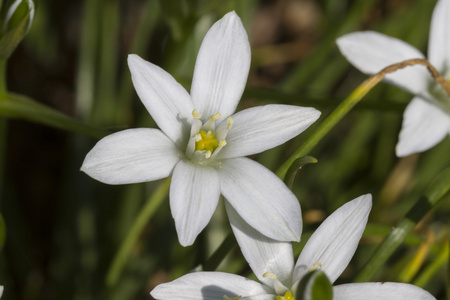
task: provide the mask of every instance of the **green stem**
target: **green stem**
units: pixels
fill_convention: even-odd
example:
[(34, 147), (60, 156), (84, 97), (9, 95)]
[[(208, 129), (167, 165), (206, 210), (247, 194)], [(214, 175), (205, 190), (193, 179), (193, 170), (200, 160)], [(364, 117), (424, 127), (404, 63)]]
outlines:
[[(3, 198), (4, 192), (4, 185), (5, 163), (6, 153), (7, 131), (7, 119), (1, 116), (0, 117), (0, 203)], [(6, 74), (6, 68), (7, 60), (0, 60), (0, 103), (4, 103), (6, 100), (7, 91)]]
[(212, 271), (216, 270), (225, 257), (231, 250), (235, 245), (236, 247), (236, 241), (234, 236), (232, 232), (230, 232), (226, 237), (221, 244), (217, 249), (208, 259), (204, 264), (203, 267), (203, 271)]
[(400, 222), (397, 227), (394, 227), (389, 234), (377, 248), (374, 253), (356, 278), (354, 282), (363, 282), (370, 281), (377, 272), (384, 264), (387, 260), (400, 245), (418, 222), (450, 191), (450, 167), (441, 173), (428, 190), (414, 205)]
[(106, 276), (106, 284), (110, 287), (116, 283), (125, 265), (128, 255), (138, 239), (145, 226), (160, 206), (167, 195), (170, 184), (170, 178), (163, 181), (160, 185), (148, 200), (147, 202), (140, 212), (131, 228), (116, 254)]
[(420, 275), (413, 283), (415, 285), (424, 288), (427, 283), (432, 280), (432, 279), (437, 272), (448, 263), (449, 259), (449, 243), (448, 239), (446, 243), (443, 247), (442, 245), (441, 251), (437, 257), (422, 271)]
[(7, 61), (5, 60), (0, 60), (0, 101), (5, 101), (6, 99), (7, 91), (6, 72)]
[(308, 154), (327, 133), (350, 111), (382, 78), (378, 80), (374, 80), (375, 76), (373, 76), (365, 81), (346, 99), (332, 112), (306, 141), (298, 148), (296, 152), (289, 157), (279, 168), (276, 173), (280, 178), (284, 178), (289, 168), (294, 162), (295, 160)]
[[(447, 254), (447, 287), (447, 299), (450, 300), (450, 249)], [(448, 248), (450, 248), (450, 240), (447, 241)]]
[(100, 7), (100, 0), (85, 0), (83, 9), (82, 32), (81, 36), (80, 53), (76, 81), (76, 106), (77, 114), (81, 116), (84, 120), (91, 117), (91, 112), (94, 100), (95, 86), (95, 69), (97, 59), (96, 55), (98, 47), (98, 19)]
[[(95, 100), (92, 107), (92, 120), (97, 124), (101, 124), (114, 125), (117, 108), (117, 86), (116, 81), (118, 62), (122, 60), (118, 53), (119, 45), (119, 37), (120, 19), (119, 14), (120, 10), (119, 5), (119, 1), (111, 0), (102, 0), (100, 13), (101, 17), (99, 29), (99, 49), (97, 81), (94, 97)], [(120, 113), (124, 113), (122, 110)]]

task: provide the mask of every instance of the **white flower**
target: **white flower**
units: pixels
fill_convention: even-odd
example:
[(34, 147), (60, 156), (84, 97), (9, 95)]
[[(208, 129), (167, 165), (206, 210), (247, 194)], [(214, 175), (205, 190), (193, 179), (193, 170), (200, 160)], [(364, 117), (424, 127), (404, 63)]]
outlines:
[[(421, 66), (415, 66), (400, 70), (386, 76), (385, 80), (416, 95), (409, 104), (404, 113), (403, 123), (396, 149), (397, 156), (405, 156), (410, 154), (427, 150), (439, 143), (450, 131), (450, 98), (441, 87), (432, 80), (425, 67)], [(370, 32), (356, 32), (342, 36), (337, 41), (340, 51), (355, 67), (367, 74), (374, 74), (380, 71), (386, 66), (409, 59), (418, 58), (424, 58), (423, 54), (412, 46), (400, 40), (378, 33)], [(446, 80), (450, 82), (450, 0), (439, 0), (434, 10), (431, 25), (428, 53), (430, 62)]]
[(170, 191), (170, 204), (180, 243), (185, 246), (191, 245), (209, 221), (218, 203), (220, 194), (224, 195), (227, 200), (248, 224), (266, 236), (282, 241), (299, 240), (302, 226), (300, 206), (297, 199), (278, 177), (261, 165), (243, 156), (255, 154), (277, 146), (301, 133), (319, 117), (320, 113), (316, 109), (284, 105), (269, 105), (246, 109), (233, 115), (245, 87), (250, 64), (250, 48), (245, 30), (239, 18), (234, 12), (230, 12), (212, 26), (203, 40), (197, 59), (190, 94), (169, 74), (157, 66), (145, 61), (136, 55), (130, 55), (128, 61), (134, 85), (141, 100), (161, 130), (145, 128), (125, 130), (105, 137), (88, 153), (81, 169), (95, 179), (108, 184), (120, 184), (150, 181), (172, 176)]
[[(278, 242), (263, 236), (247, 225), (228, 204), (227, 209), (232, 227), (243, 254), (260, 283), (253, 281), (241, 276), (219, 272), (198, 272), (185, 275), (169, 283), (159, 285), (150, 293), (155, 299), (224, 300), (222, 299), (294, 300), (300, 280), (311, 270), (318, 268), (325, 273), (331, 282), (335, 281), (347, 266), (353, 255), (364, 230), (371, 207), (371, 194), (360, 197), (342, 206), (326, 219), (308, 240), (295, 265), (293, 257), (293, 250), (290, 243)], [(400, 283), (354, 283), (333, 286), (333, 299), (352, 300), (369, 299), (386, 300), (397, 299), (395, 300), (436, 299), (431, 295), (422, 289), (412, 285)]]

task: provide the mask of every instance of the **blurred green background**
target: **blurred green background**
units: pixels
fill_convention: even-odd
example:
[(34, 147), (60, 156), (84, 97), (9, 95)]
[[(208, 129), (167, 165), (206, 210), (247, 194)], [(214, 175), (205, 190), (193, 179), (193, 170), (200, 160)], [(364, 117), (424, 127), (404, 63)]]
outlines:
[[(313, 106), (322, 111), (320, 122), (367, 77), (351, 67), (337, 49), (335, 39), (343, 34), (358, 30), (374, 30), (402, 39), (426, 53), (431, 13), (437, 1), (431, 0), (338, 0), (167, 0), (131, 1), (103, 0), (68, 1), (49, 0), (36, 2), (36, 13), (30, 32), (7, 62), (8, 91), (24, 95), (96, 129), (88, 135), (50, 126), (25, 118), (1, 118), (1, 158), (0, 210), (6, 225), (6, 241), (0, 253), (0, 284), (5, 286), (4, 299), (151, 299), (149, 293), (157, 284), (177, 278), (204, 262), (230, 231), (221, 204), (211, 223), (190, 248), (179, 246), (167, 199), (159, 206), (127, 258), (123, 271), (115, 284), (106, 284), (105, 277), (117, 250), (141, 209), (161, 182), (156, 182), (119, 186), (109, 186), (95, 181), (79, 170), (85, 155), (102, 135), (126, 128), (156, 126), (133, 89), (126, 61), (128, 53), (135, 53), (166, 70), (189, 90), (197, 51), (204, 35), (211, 25), (229, 11), (236, 10), (247, 30), (252, 49), (252, 63), (246, 91), (238, 109), (271, 103)], [(304, 216), (304, 234), (311, 233), (325, 217), (344, 203), (362, 194), (372, 193), (374, 201), (368, 227), (355, 257), (338, 282), (351, 282), (375, 248), (442, 170), (450, 166), (450, 138), (425, 153), (397, 159), (394, 152), (404, 108), (412, 96), (394, 87), (381, 83), (341, 122), (319, 144), (310, 154), (320, 160), (317, 164), (305, 166), (297, 176), (293, 189), (301, 204)], [(422, 220), (373, 281), (399, 281), (419, 284), (441, 300), (446, 297), (450, 203), (449, 195)], [(309, 130), (287, 144), (252, 157), (273, 171), (316, 129), (314, 124)], [(219, 269), (246, 275), (251, 271), (235, 246)]]

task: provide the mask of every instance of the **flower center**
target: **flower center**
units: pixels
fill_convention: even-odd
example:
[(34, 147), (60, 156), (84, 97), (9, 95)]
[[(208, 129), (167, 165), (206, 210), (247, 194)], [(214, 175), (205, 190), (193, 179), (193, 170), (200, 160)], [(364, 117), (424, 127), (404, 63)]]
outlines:
[(202, 115), (193, 110), (192, 114), (194, 119), (192, 123), (190, 137), (186, 150), (186, 156), (192, 161), (202, 164), (208, 164), (213, 161), (222, 148), (227, 144), (225, 139), (229, 130), (231, 129), (233, 122), (232, 118), (228, 117), (226, 121), (220, 123), (216, 129), (216, 121), (221, 115), (218, 113), (212, 115), (204, 122), (201, 121)]
[(200, 136), (198, 136), (198, 140), (196, 140), (195, 147), (195, 151), (202, 151), (204, 150), (209, 151), (212, 153), (218, 146), (219, 142), (214, 138), (215, 134), (215, 133), (210, 131), (206, 132), (203, 130), (200, 131)]
[(285, 296), (278, 296), (277, 295), (276, 300), (295, 300), (295, 298), (292, 294), (291, 291), (288, 290), (284, 295)]

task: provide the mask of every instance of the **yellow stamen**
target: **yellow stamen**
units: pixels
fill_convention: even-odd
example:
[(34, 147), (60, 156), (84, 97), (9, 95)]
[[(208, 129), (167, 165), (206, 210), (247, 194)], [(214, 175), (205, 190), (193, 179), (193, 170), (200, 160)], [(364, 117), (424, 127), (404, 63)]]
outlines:
[(192, 111), (192, 113), (193, 117), (197, 119), (200, 119), (202, 115), (203, 114), (198, 114), (195, 109)]
[(222, 139), (219, 144), (218, 147), (222, 147), (226, 145), (227, 143), (225, 139)]
[(318, 262), (316, 262), (310, 269), (310, 271), (312, 271), (316, 269), (320, 269), (322, 267), (322, 263)]
[(214, 121), (222, 115), (219, 113), (217, 113), (209, 117), (209, 121), (212, 121), (210, 122)]
[(229, 117), (228, 115), (227, 120), (227, 129), (228, 131), (231, 130), (233, 124), (233, 120), (230, 115)]
[(272, 279), (277, 279), (277, 278), (273, 273), (267, 272), (263, 274), (263, 277), (266, 278), (268, 277)]
[(276, 300), (295, 300), (295, 298), (292, 294), (291, 291), (288, 290), (285, 294), (284, 296), (278, 296), (277, 295)]
[(199, 134), (199, 135), (196, 136), (196, 139), (195, 150), (200, 150), (200, 151), (204, 150), (212, 152), (217, 148), (219, 143), (218, 143), (217, 139), (214, 138), (214, 133), (210, 131), (209, 130), (207, 134), (204, 130), (201, 130)]

